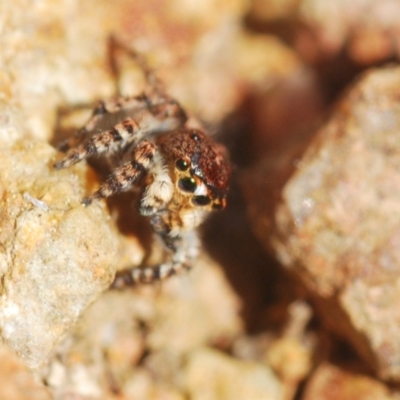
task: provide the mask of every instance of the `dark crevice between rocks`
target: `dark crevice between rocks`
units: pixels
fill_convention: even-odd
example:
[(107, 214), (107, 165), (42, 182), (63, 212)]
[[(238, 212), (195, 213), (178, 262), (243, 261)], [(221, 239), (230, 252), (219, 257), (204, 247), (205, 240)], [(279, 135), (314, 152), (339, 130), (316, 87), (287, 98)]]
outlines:
[(246, 102), (241, 109), (227, 118), (221, 125), (218, 138), (229, 150), (233, 167), (233, 174), (228, 197), (228, 207), (221, 212), (213, 213), (203, 225), (201, 231), (204, 246), (213, 258), (222, 266), (227, 279), (242, 301), (241, 315), (248, 333), (253, 334), (270, 329), (280, 331), (285, 323), (287, 316), (287, 306), (297, 298), (302, 297), (304, 292), (297, 283), (263, 247), (254, 234), (247, 216), (246, 202), (243, 196), (239, 181), (243, 171), (255, 162), (254, 143), (251, 138), (251, 126)]
[(246, 217), (244, 202), (237, 187), (233, 187), (228, 200), (230, 204), (224, 212), (213, 214), (203, 226), (203, 238), (206, 249), (217, 262), (221, 264), (227, 279), (241, 299), (242, 303), (242, 317), (249, 333), (256, 333), (269, 328), (279, 329), (284, 322), (286, 306), (295, 299), (295, 285), (274, 259), (264, 250), (253, 234)]

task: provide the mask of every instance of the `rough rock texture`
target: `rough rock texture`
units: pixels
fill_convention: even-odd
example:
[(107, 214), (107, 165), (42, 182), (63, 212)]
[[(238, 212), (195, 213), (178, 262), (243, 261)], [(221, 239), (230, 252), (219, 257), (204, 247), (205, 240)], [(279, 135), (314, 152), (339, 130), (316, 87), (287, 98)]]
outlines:
[[(99, 30), (92, 30), (96, 20), (105, 17), (103, 13), (107, 14), (104, 7), (96, 7), (93, 2), (86, 2), (82, 9), (78, 2), (62, 1), (53, 2), (47, 1), (31, 2), (27, 0), (18, 0), (14, 2), (1, 2), (0, 7), (0, 23), (2, 27), (0, 42), (0, 97), (1, 111), (0, 126), (1, 138), (8, 140), (29, 136), (48, 141), (52, 137), (57, 117), (57, 108), (69, 103), (75, 104), (91, 102), (100, 97), (109, 96), (113, 93), (113, 85), (105, 66), (104, 56), (106, 43), (98, 41)], [(109, 6), (108, 15), (112, 21), (115, 15), (113, 8)], [(85, 37), (90, 47), (81, 39)], [(84, 15), (90, 16), (90, 23)], [(30, 12), (20, 12), (28, 8)], [(85, 6), (90, 8), (85, 12)]]
[(56, 152), (47, 144), (26, 140), (9, 146), (3, 142), (0, 147), (0, 212), (1, 218), (0, 241), (0, 271), (1, 275), (0, 312), (0, 330), (2, 340), (17, 351), (28, 366), (35, 368), (42, 364), (54, 345), (75, 321), (86, 306), (110, 284), (116, 267), (116, 254), (117, 248), (116, 235), (111, 228), (103, 207), (97, 205), (86, 210), (80, 203), (85, 190), (82, 184), (86, 170), (82, 165), (69, 172), (54, 172), (52, 166)]
[(366, 375), (358, 374), (338, 367), (331, 364), (325, 363), (318, 367), (312, 376), (306, 387), (302, 400), (334, 400), (338, 399), (343, 400), (394, 400), (399, 398), (399, 393), (391, 393), (389, 389), (382, 383)]
[(345, 97), (330, 120), (321, 130), (301, 161), (297, 163), (297, 171), (283, 189), (282, 198), (272, 218), (264, 204), (270, 204), (271, 194), (266, 177), (267, 172), (259, 166), (253, 169), (244, 181), (249, 202), (249, 214), (259, 238), (268, 246), (272, 246), (282, 264), (299, 275), (313, 294), (324, 319), (336, 332), (350, 340), (359, 352), (381, 376), (387, 379), (400, 380), (400, 347), (398, 339), (400, 332), (399, 234), (400, 230), (400, 106), (398, 100), (400, 93), (400, 68), (389, 67), (366, 74)]

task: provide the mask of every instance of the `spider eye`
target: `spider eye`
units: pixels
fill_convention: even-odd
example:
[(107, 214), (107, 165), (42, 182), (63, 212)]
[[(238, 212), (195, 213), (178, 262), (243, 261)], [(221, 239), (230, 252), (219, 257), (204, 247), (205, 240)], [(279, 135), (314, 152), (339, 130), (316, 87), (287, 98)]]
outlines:
[(192, 201), (195, 205), (204, 206), (210, 203), (211, 201), (211, 200), (208, 196), (200, 195), (198, 196), (193, 197)]
[(180, 189), (181, 188), (184, 191), (188, 192), (192, 192), (192, 193), (196, 190), (197, 186), (195, 179), (191, 177), (187, 177), (185, 178), (180, 179), (178, 184)]
[(182, 159), (178, 159), (175, 164), (178, 170), (182, 171), (186, 171), (187, 170), (189, 166), (187, 162), (186, 161)]

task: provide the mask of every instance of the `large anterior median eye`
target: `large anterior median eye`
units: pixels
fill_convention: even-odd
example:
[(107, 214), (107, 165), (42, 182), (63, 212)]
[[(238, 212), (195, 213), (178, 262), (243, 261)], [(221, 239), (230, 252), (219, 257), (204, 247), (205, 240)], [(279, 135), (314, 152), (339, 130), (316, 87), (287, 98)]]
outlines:
[(195, 179), (191, 177), (188, 177), (180, 179), (178, 184), (180, 189), (181, 189), (184, 191), (193, 193), (196, 190), (197, 186)]
[(211, 200), (208, 196), (200, 195), (198, 196), (194, 196), (192, 200), (193, 204), (201, 206), (204, 206), (210, 203), (211, 201)]

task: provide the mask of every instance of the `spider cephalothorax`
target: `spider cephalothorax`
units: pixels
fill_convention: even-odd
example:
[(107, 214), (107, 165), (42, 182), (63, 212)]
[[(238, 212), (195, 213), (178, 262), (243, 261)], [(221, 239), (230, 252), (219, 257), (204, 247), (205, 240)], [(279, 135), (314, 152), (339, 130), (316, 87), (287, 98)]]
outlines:
[[(92, 201), (108, 197), (136, 186), (141, 189), (139, 212), (149, 218), (154, 231), (161, 237), (168, 248), (173, 251), (170, 261), (152, 268), (129, 269), (118, 274), (113, 286), (117, 287), (138, 282), (149, 282), (167, 277), (190, 267), (189, 263), (197, 254), (194, 230), (210, 211), (225, 208), (230, 172), (230, 167), (225, 148), (199, 129), (194, 129), (186, 126), (186, 114), (177, 102), (165, 94), (157, 91), (147, 95), (121, 98), (99, 103), (88, 122), (75, 138), (79, 143), (73, 146), (63, 145), (68, 151), (65, 157), (54, 165), (58, 169), (67, 167), (93, 155), (105, 154), (119, 160), (109, 176), (96, 192), (83, 200), (83, 205), (89, 205)], [(117, 118), (118, 122), (110, 127), (107, 121), (109, 117)]]
[[(230, 171), (227, 163), (224, 148), (212, 141), (210, 137), (199, 130), (181, 128), (174, 131), (165, 133), (156, 138), (156, 144), (166, 163), (170, 174), (172, 186), (171, 199), (163, 208), (167, 211), (166, 216), (169, 220), (167, 224), (170, 230), (170, 235), (175, 236), (180, 234), (182, 230), (189, 230), (197, 227), (204, 217), (206, 213), (212, 210), (225, 208), (226, 196)], [(148, 199), (144, 196), (142, 200), (142, 205)]]

